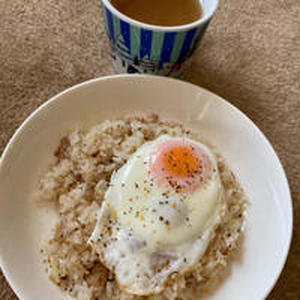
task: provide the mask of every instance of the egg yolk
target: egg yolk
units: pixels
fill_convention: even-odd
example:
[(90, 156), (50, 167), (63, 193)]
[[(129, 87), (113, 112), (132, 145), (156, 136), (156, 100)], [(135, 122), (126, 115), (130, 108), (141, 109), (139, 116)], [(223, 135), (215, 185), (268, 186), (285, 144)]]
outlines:
[(212, 171), (212, 164), (209, 158), (203, 150), (196, 144), (181, 139), (166, 141), (158, 145), (154, 151), (150, 155), (148, 165), (149, 174), (159, 182), (177, 189), (193, 190), (200, 186), (205, 184), (210, 178)]
[(201, 161), (199, 161), (194, 153), (194, 148), (183, 146), (176, 146), (171, 149), (165, 152), (162, 163), (166, 171), (171, 175), (171, 174), (175, 176), (182, 177), (187, 177), (191, 176), (199, 170), (201, 170)]

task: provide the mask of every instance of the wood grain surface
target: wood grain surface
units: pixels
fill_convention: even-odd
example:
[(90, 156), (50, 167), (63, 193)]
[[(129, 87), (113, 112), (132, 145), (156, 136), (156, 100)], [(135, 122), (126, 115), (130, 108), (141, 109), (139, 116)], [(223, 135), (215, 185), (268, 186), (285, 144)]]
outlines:
[[(285, 268), (278, 282), (267, 300), (300, 300), (300, 188), (300, 129), (300, 83), (299, 79), (300, 47), (299, 0), (230, 0), (221, 0), (219, 8), (199, 48), (194, 55), (191, 67), (184, 79), (213, 91), (228, 100), (248, 115), (268, 137), (280, 157), (288, 177), (292, 193), (294, 208), (294, 238)], [(15, 130), (32, 111), (49, 98), (68, 87), (88, 79), (113, 73), (109, 57), (108, 42), (104, 32), (99, 0), (0, 0), (0, 154)], [(0, 271), (0, 300), (13, 300), (17, 299)]]

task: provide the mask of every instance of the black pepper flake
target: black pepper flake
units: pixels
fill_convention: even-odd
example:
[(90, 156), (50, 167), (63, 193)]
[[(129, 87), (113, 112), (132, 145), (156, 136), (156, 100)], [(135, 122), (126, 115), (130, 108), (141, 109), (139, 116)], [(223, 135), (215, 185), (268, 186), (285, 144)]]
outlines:
[(115, 279), (111, 277), (108, 277), (107, 280), (109, 282), (113, 282)]
[(92, 152), (92, 157), (94, 157), (98, 156), (100, 152), (98, 151), (100, 150), (97, 151), (93, 153)]
[(184, 256), (184, 261), (186, 264), (187, 260)]
[(159, 218), (160, 221), (163, 221), (164, 219), (161, 215)]
[(139, 187), (138, 183), (135, 183), (135, 188), (139, 188)]

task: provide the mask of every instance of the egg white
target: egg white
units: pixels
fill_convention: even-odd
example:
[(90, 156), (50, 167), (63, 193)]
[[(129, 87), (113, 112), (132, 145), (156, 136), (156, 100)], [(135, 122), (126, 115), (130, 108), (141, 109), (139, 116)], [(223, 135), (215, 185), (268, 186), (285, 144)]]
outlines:
[(132, 155), (125, 165), (112, 175), (110, 186), (107, 191), (98, 217), (96, 226), (90, 240), (90, 244), (99, 254), (102, 261), (109, 269), (114, 271), (119, 285), (132, 294), (145, 295), (159, 293), (163, 288), (168, 276), (174, 272), (183, 272), (192, 267), (201, 258), (214, 234), (214, 230), (218, 224), (224, 207), (222, 193), (222, 187), (215, 157), (208, 147), (198, 142), (185, 138), (183, 140), (196, 144), (208, 157), (212, 164), (213, 169), (212, 176), (205, 185), (198, 188), (192, 192), (176, 192), (169, 187), (159, 183), (149, 176), (147, 168), (147, 159), (154, 148), (162, 142), (177, 138), (165, 135), (155, 140), (144, 144)]

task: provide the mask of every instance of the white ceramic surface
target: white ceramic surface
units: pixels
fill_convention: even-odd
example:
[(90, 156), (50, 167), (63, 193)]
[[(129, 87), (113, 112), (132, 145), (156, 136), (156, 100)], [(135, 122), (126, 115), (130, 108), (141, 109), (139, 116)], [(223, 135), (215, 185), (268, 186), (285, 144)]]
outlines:
[(230, 273), (216, 292), (207, 299), (212, 300), (259, 300), (265, 298), (276, 281), (285, 262), (290, 243), (292, 227), (292, 209), (289, 188), (282, 166), (270, 144), (256, 126), (240, 111), (219, 97), (199, 87), (173, 79), (145, 76), (130, 76), (126, 75), (100, 78), (76, 86), (56, 96), (36, 110), (19, 128), (5, 149), (0, 166), (0, 263), (6, 277), (19, 298), (25, 300), (51, 300), (62, 299), (62, 294), (47, 278), (39, 253), (39, 245), (48, 233), (54, 221), (52, 213), (41, 213), (33, 199), (33, 192), (39, 176), (46, 168), (52, 159), (53, 152), (61, 137), (75, 128), (85, 128), (106, 119), (119, 116), (126, 112), (139, 111), (155, 111), (166, 117), (182, 121), (189, 127), (200, 132), (207, 139), (217, 146), (237, 176), (251, 203), (248, 209), (243, 255), (232, 267)]

